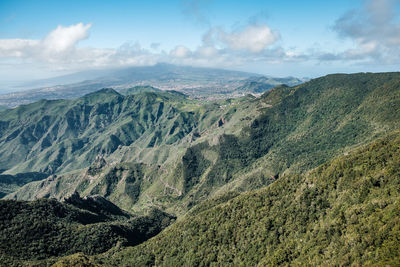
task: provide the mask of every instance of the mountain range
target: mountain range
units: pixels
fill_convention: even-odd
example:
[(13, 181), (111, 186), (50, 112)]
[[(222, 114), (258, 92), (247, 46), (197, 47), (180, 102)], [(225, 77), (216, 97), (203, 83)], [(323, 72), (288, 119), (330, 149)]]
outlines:
[[(279, 84), (297, 85), (305, 80), (292, 77), (282, 78), (266, 77), (258, 74), (219, 69), (182, 66), (161, 63), (153, 66), (125, 68), (106, 70), (85, 71), (49, 79), (34, 81), (21, 85), (16, 92), (0, 95), (0, 106), (11, 107), (15, 107), (22, 104), (28, 104), (43, 99), (51, 100), (60, 99), (68, 99), (80, 97), (86, 94), (105, 88), (113, 88), (117, 91), (136, 86), (144, 86), (149, 85), (164, 90), (174, 90), (182, 92), (194, 98), (206, 99), (225, 98), (241, 95), (248, 93), (261, 93)], [(248, 86), (248, 83), (256, 83), (256, 85)]]
[[(188, 95), (186, 90), (168, 90), (154, 86), (126, 86), (118, 89), (106, 88), (72, 99), (42, 100), (2, 111), (0, 115), (0, 190), (4, 197), (0, 204), (10, 215), (1, 224), (3, 237), (18, 229), (28, 229), (25, 223), (30, 213), (38, 214), (46, 222), (59, 224), (60, 235), (52, 228), (38, 225), (50, 233), (46, 238), (27, 239), (25, 235), (16, 235), (12, 243), (26, 242), (17, 250), (0, 249), (0, 257), (8, 266), (26, 264), (69, 266), (76, 264), (115, 266), (244, 265), (395, 265), (400, 258), (400, 240), (399, 177), (400, 73), (329, 74), (300, 84), (298, 79), (292, 79), (293, 85), (285, 85), (286, 81), (264, 77), (246, 76), (240, 86), (233, 87), (228, 78), (223, 81), (231, 94), (243, 96), (210, 101)], [(108, 246), (86, 250), (79, 245), (89, 232), (94, 241), (110, 235)], [(136, 242), (129, 238), (134, 230), (152, 228), (156, 229)], [(81, 222), (80, 217), (97, 218), (89, 222)], [(138, 223), (131, 224), (132, 218), (141, 218)], [(55, 238), (59, 248), (52, 250)], [(262, 95), (247, 95), (248, 91)], [(71, 250), (64, 248), (72, 242)]]

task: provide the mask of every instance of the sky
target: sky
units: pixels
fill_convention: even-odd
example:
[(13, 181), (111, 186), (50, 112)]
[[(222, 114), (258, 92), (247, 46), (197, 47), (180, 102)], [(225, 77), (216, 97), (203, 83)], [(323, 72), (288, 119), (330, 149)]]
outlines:
[(39, 0), (0, 0), (0, 85), (50, 77), (86, 70), (131, 66), (145, 66), (163, 62), (172, 64), (232, 69), (276, 76), (316, 77), (331, 73), (400, 71), (400, 0), (338, 0), (332, 1), (310, 0), (265, 0), (259, 1), (189, 0), (118, 1), (88, 0), (51, 1)]

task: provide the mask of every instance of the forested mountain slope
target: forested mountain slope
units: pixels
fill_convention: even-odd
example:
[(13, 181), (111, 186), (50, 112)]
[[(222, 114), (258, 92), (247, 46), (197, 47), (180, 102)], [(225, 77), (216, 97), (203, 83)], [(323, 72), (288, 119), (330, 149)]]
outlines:
[[(257, 98), (250, 96), (213, 102), (193, 100), (178, 92), (163, 92), (151, 87), (138, 87), (125, 90), (123, 95), (111, 89), (104, 89), (74, 100), (41, 101), (0, 113), (0, 144), (1, 192), (16, 191), (6, 196), (7, 200), (0, 203), (3, 210), (1, 229), (3, 236), (2, 261), (11, 264), (51, 264), (63, 257), (57, 265), (86, 264), (142, 266), (151, 265), (270, 265), (394, 265), (399, 261), (400, 175), (400, 73), (361, 73), (328, 75), (294, 87), (278, 86)], [(138, 230), (155, 234), (175, 219), (166, 213), (178, 215), (178, 221), (142, 245), (126, 248), (119, 245), (136, 245), (151, 236), (132, 243), (131, 233)], [(93, 245), (105, 236), (111, 236), (102, 248)], [(120, 215), (110, 214), (98, 209), (104, 205)], [(88, 224), (78, 218), (98, 218)], [(29, 237), (31, 226), (34, 232), (47, 234)], [(82, 247), (82, 239), (94, 241)], [(130, 222), (142, 217), (132, 229)], [(70, 247), (65, 247), (60, 240), (68, 240)], [(35, 199), (55, 198), (68, 204), (51, 200)], [(151, 219), (155, 207), (157, 212), (155, 220)], [(14, 200), (36, 200), (30, 203)], [(18, 189), (25, 181), (29, 183)]]
[(261, 190), (226, 197), (226, 202), (212, 199), (200, 204), (199, 208), (152, 239), (138, 246), (124, 249), (119, 252), (112, 251), (97, 257), (98, 262), (110, 266), (114, 265), (135, 266), (177, 266), (242, 265), (246, 266), (307, 265), (331, 266), (336, 265), (354, 265), (395, 266), (400, 261), (400, 164), (400, 131), (395, 131), (387, 136), (355, 150), (345, 156), (341, 156), (307, 173), (300, 175), (287, 175)]
[[(139, 210), (154, 206), (182, 215), (192, 207), (211, 196), (234, 190), (242, 192), (262, 187), (287, 174), (305, 172), (356, 146), (370, 141), (400, 127), (400, 73), (339, 74), (322, 77), (294, 87), (278, 86), (257, 99), (251, 97), (211, 104), (194, 102), (174, 93), (147, 93), (124, 97), (113, 92), (113, 96), (123, 102), (138, 98), (137, 106), (150, 96), (156, 99), (152, 111), (161, 105), (174, 107), (179, 102), (180, 113), (172, 118), (182, 130), (179, 138), (170, 133), (175, 125), (167, 118), (145, 129), (142, 136), (131, 143), (124, 143), (114, 151), (105, 149), (116, 147), (112, 141), (115, 136), (121, 141), (121, 127), (114, 127), (121, 118), (117, 117), (98, 135), (99, 147), (92, 144), (76, 151), (79, 156), (65, 161), (60, 160), (60, 166), (83, 166), (95, 163), (95, 153), (84, 152), (103, 148), (106, 164), (92, 175), (87, 169), (59, 175), (40, 182), (31, 183), (8, 198), (33, 199), (37, 197), (56, 197), (60, 199), (76, 190), (83, 195), (100, 194), (124, 208)], [(136, 117), (129, 117), (129, 133), (138, 128)], [(170, 145), (166, 143), (174, 136), (178, 139)]]
[(30, 202), (7, 200), (0, 200), (0, 266), (20, 265), (23, 261), (32, 262), (48, 258), (68, 255), (79, 252), (83, 252), (89, 255), (97, 254), (108, 250), (116, 246), (130, 246), (138, 244), (157, 234), (175, 220), (175, 217), (161, 211), (154, 209), (144, 216), (136, 216), (123, 211), (110, 202), (99, 196), (94, 196), (87, 198), (81, 198), (76, 194), (61, 203), (53, 199), (49, 200), (45, 199)]

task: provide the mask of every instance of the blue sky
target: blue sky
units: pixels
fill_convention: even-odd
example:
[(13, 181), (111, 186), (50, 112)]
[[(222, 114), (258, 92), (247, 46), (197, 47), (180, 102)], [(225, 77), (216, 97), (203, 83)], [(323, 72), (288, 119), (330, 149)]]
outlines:
[(315, 77), (334, 72), (385, 71), (398, 71), (400, 64), (400, 41), (399, 0), (352, 0), (318, 1), (314, 0), (294, 1), (285, 0), (243, 1), (194, 0), (158, 1), (36, 1), (0, 0), (0, 82), (45, 78), (87, 69), (143, 65), (150, 65), (160, 62), (185, 65), (217, 67), (254, 72), (277, 76)]

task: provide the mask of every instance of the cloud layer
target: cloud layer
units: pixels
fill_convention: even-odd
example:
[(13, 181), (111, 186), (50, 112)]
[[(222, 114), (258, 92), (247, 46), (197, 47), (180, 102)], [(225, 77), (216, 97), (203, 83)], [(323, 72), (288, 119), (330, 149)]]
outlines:
[[(158, 44), (153, 45), (148, 49), (143, 48), (139, 43), (126, 43), (115, 49), (100, 49), (78, 46), (79, 42), (88, 38), (92, 24), (79, 23), (71, 26), (59, 26), (40, 40), (16, 39), (0, 39), (0, 60), (9, 59), (19, 60), (21, 62), (38, 62), (54, 69), (80, 69), (94, 67), (110, 67), (134, 65), (150, 65), (160, 62), (205, 66), (215, 66), (222, 67), (239, 65), (256, 57), (266, 59), (273, 54), (272, 51), (277, 51), (274, 46), (280, 37), (278, 32), (272, 30), (265, 25), (248, 25), (238, 30), (228, 32), (219, 27), (212, 28), (204, 34), (202, 43), (196, 49), (192, 50), (183, 45), (178, 45), (169, 51), (159, 51)], [(276, 55), (281, 56), (281, 54), (273, 52)]]
[(364, 0), (364, 5), (358, 10), (352, 10), (346, 13), (335, 22), (334, 29), (342, 38), (347, 38), (355, 42), (355, 47), (347, 50), (335, 55), (331, 55), (331, 59), (350, 60), (387, 64), (399, 63), (400, 59), (400, 24), (397, 19), (396, 8), (399, 3), (399, 0)]
[(89, 37), (88, 29), (89, 31), (91, 24), (78, 23), (78, 24), (65, 27), (60, 25), (54, 30), (49, 33), (44, 39), (40, 40), (12, 39), (0, 39), (0, 57), (5, 57), (28, 58), (46, 61), (56, 61), (64, 56), (67, 56), (76, 49), (78, 42)]
[(230, 49), (234, 51), (247, 51), (253, 53), (259, 53), (266, 49), (270, 46), (274, 44), (280, 37), (278, 31), (273, 31), (265, 25), (248, 25), (243, 29), (234, 31), (230, 33), (226, 32), (220, 28), (213, 28), (207, 33), (203, 39), (204, 43), (220, 43), (224, 47)]
[[(66, 26), (60, 25), (50, 32), (42, 39), (38, 40), (24, 39), (0, 39), (0, 65), (17, 64), (29, 66), (30, 68), (36, 64), (49, 70), (80, 70), (89, 68), (104, 67), (135, 66), (151, 65), (161, 62), (200, 66), (223, 67), (229, 68), (253, 64), (262, 65), (284, 64), (290, 62), (310, 64), (339, 61), (349, 64), (400, 64), (400, 25), (396, 11), (400, 0), (365, 0), (360, 8), (356, 10), (351, 10), (340, 17), (335, 22), (333, 28), (340, 38), (353, 41), (353, 47), (337, 52), (328, 51), (311, 47), (307, 50), (301, 51), (285, 48), (280, 32), (256, 20), (251, 20), (246, 24), (229, 31), (222, 27), (208, 27), (198, 47), (191, 48), (179, 43), (169, 51), (161, 50), (161, 43), (152, 43), (149, 48), (144, 48), (138, 43), (126, 43), (117, 48), (103, 49), (88, 47), (82, 47), (79, 43), (88, 38), (92, 24), (78, 23), (74, 25)], [(186, 12), (197, 16), (197, 20), (205, 22), (202, 10), (203, 5), (207, 0), (188, 1), (186, 3)]]

